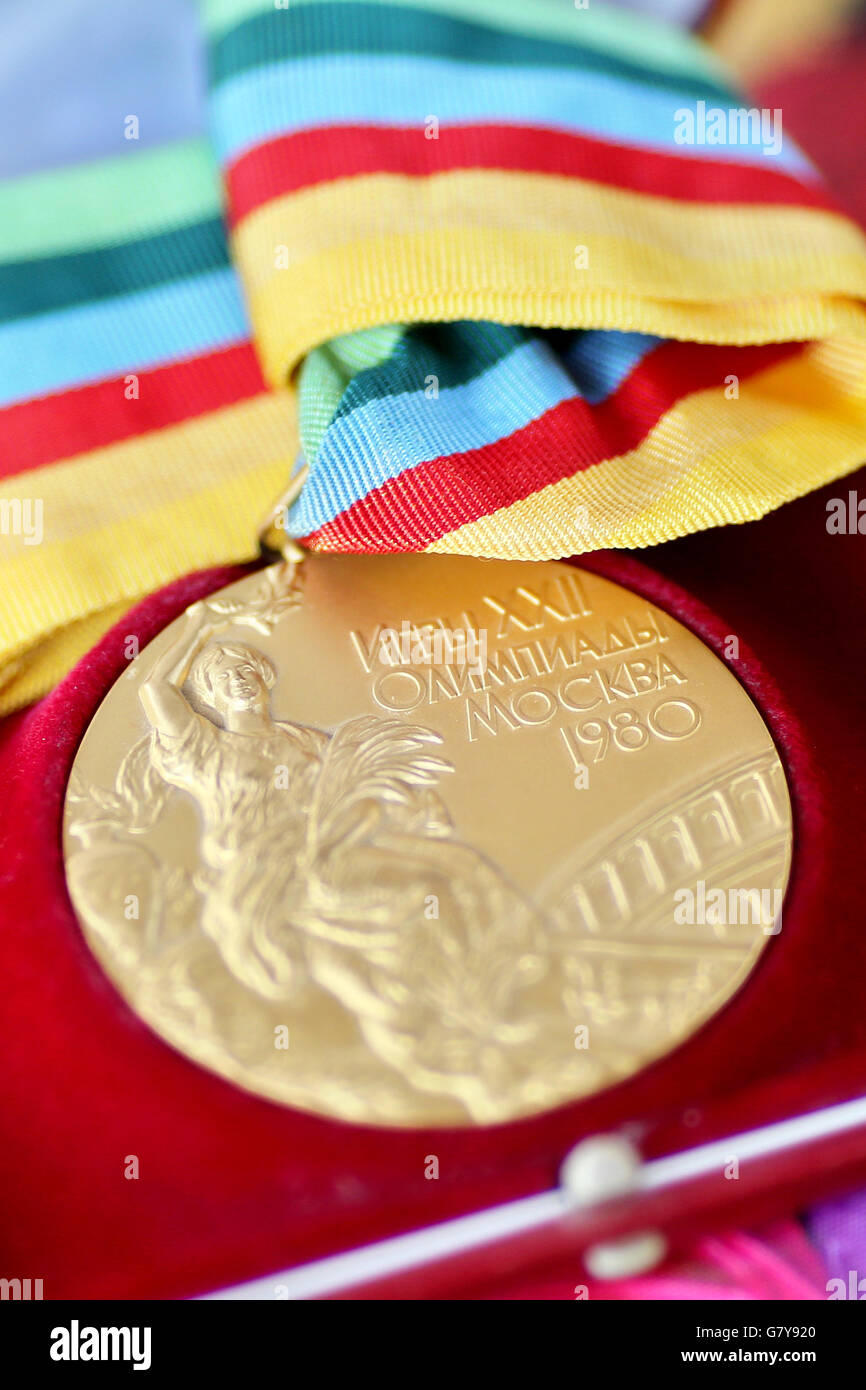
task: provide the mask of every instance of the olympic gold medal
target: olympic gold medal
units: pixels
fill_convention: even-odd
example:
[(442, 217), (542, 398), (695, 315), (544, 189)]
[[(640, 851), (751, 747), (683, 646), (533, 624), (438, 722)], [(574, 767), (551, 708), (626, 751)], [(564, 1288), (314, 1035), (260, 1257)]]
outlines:
[(763, 719), (732, 673), (701, 641), (667, 614), (626, 589), (573, 566), (412, 555), (311, 557), (261, 570), (191, 608), (147, 646), (99, 707), (77, 753), (65, 804), (64, 845), (70, 893), (90, 947), (131, 1007), (180, 1052), (258, 1094), (320, 1114), (382, 1126), (499, 1124), (567, 1102), (619, 1081), (679, 1044), (728, 1001), (778, 931), (792, 845), (791, 809), (783, 769)]

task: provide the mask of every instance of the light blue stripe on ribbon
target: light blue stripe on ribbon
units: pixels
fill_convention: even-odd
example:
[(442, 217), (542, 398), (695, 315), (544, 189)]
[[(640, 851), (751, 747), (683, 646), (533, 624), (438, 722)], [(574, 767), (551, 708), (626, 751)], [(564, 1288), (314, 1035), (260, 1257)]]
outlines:
[(565, 355), (565, 360), (580, 386), (581, 393), (590, 405), (597, 405), (610, 396), (649, 352), (665, 340), (648, 334), (607, 330), (590, 330), (576, 333)]
[(0, 327), (0, 402), (1, 406), (217, 350), (250, 337), (248, 323), (235, 271), (228, 268), (90, 305), (15, 321)]
[[(437, 397), (428, 397), (422, 383), (417, 391), (380, 397), (336, 418), (326, 430), (308, 480), (290, 515), (290, 530), (301, 536), (315, 531), (371, 491), (407, 470), (432, 460), (481, 448), (511, 435), (565, 401), (583, 395), (594, 406), (611, 394), (660, 340), (643, 334), (598, 333), (575, 335), (593, 340), (581, 356), (575, 348), (577, 382), (586, 374), (588, 391), (576, 390), (575, 381), (552, 350), (540, 339), (520, 344), (487, 371), (459, 386), (442, 389)], [(607, 352), (611, 348), (604, 368), (589, 358)]]
[(813, 179), (813, 167), (786, 134), (779, 154), (768, 157), (757, 143), (686, 147), (675, 143), (676, 112), (695, 107), (679, 91), (586, 71), (560, 72), (545, 68), (514, 68), (402, 56), (340, 55), (326, 58), (290, 59), (237, 75), (219, 86), (211, 97), (213, 136), (220, 160), (235, 160), (243, 151), (275, 137), (313, 127), (340, 124), (415, 126), (421, 131), (428, 117), (435, 115), (441, 124), (494, 123), (538, 125), (676, 154), (763, 165)]

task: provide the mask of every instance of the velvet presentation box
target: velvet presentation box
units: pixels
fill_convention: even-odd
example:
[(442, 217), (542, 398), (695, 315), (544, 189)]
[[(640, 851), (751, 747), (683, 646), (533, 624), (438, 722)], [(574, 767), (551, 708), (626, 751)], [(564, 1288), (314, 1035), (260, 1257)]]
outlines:
[[(128, 1009), (87, 949), (65, 891), (60, 839), (62, 804), (70, 763), (95, 707), (124, 666), (122, 634), (137, 630), (144, 644), (188, 604), (237, 576), (236, 570), (189, 577), (143, 602), (45, 701), (4, 722), (0, 755), (2, 849), (0, 893), (3, 1066), (0, 1070), (2, 1276), (42, 1278), (45, 1298), (174, 1298), (191, 1296), (554, 1186), (563, 1156), (581, 1137), (626, 1126), (645, 1157), (659, 1156), (850, 1097), (866, 1077), (866, 935), (863, 905), (863, 817), (866, 740), (863, 693), (866, 596), (863, 535), (828, 533), (827, 499), (866, 495), (866, 470), (750, 524), (700, 534), (641, 553), (588, 557), (586, 564), (648, 596), (694, 630), (721, 656), (727, 636), (738, 636), (741, 657), (731, 666), (764, 713), (786, 766), (795, 816), (794, 862), (780, 931), (735, 999), (686, 1044), (629, 1080), (582, 1102), (504, 1127), (434, 1131), (378, 1129), (331, 1121), (255, 1098), (176, 1054)], [(535, 1249), (535, 1272), (511, 1271), (501, 1256), (470, 1267), (447, 1294), (463, 1298), (532, 1296), (560, 1275), (567, 1285), (580, 1279), (580, 1260), (561, 1243)], [(746, 1225), (821, 1193), (820, 1160), (803, 1153), (772, 1181), (737, 1193), (730, 1219)], [(433, 1296), (437, 1291), (423, 1274), (392, 1284), (388, 1297)], [(866, 1164), (857, 1151), (844, 1177), (866, 1183)], [(428, 1154), (439, 1156), (439, 1180), (423, 1176)], [(140, 1178), (123, 1177), (128, 1154), (139, 1157)], [(685, 1237), (699, 1233), (701, 1217), (691, 1215)]]

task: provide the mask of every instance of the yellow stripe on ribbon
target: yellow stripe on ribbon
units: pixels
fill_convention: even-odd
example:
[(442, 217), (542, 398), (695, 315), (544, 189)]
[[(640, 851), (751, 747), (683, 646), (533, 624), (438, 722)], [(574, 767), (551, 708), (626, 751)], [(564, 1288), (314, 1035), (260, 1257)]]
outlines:
[[(0, 506), (25, 500), (40, 507), (43, 534), (39, 546), (26, 545), (23, 535), (0, 536), (0, 588), (5, 596), (0, 617), (0, 647), (5, 659), (0, 675), (0, 714), (44, 693), (130, 605), (148, 593), (189, 572), (219, 564), (247, 562), (259, 554), (252, 518), (263, 513), (284, 487), (298, 453), (293, 394), (263, 395), (192, 421), (134, 438), (6, 480), (0, 487)], [(41, 580), (34, 585), (34, 554)]]
[(269, 381), (282, 384), (309, 349), (339, 334), (389, 321), (428, 321), (471, 317), (532, 325), (637, 330), (680, 339), (740, 344), (866, 333), (866, 318), (850, 301), (866, 298), (866, 239), (855, 225), (834, 212), (795, 207), (692, 204), (554, 176), (493, 171), (454, 171), (430, 177), (376, 175), (344, 180), (280, 197), (249, 215), (234, 233), (234, 252), (247, 289), (254, 329)]

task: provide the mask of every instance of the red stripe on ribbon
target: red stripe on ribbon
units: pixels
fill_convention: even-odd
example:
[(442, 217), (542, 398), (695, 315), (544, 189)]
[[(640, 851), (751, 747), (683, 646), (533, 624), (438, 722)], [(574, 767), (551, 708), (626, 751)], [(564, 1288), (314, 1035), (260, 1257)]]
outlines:
[[(264, 392), (266, 388), (252, 345), (246, 342), (199, 357), (103, 381), (5, 407), (0, 412), (4, 451), (0, 460), (0, 477), (9, 477), (203, 415)], [(129, 398), (127, 392), (136, 388), (139, 396)]]
[(282, 195), (332, 181), (369, 174), (390, 173), (420, 177), (457, 169), (498, 169), (585, 179), (645, 194), (697, 202), (791, 205), (836, 210), (826, 190), (766, 164), (756, 165), (625, 146), (550, 128), (487, 124), (479, 125), (441, 126), (438, 139), (428, 141), (419, 127), (341, 126), (321, 127), (279, 137), (246, 152), (227, 170), (226, 181), (233, 226), (258, 207)]

